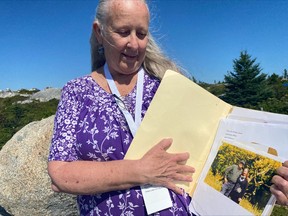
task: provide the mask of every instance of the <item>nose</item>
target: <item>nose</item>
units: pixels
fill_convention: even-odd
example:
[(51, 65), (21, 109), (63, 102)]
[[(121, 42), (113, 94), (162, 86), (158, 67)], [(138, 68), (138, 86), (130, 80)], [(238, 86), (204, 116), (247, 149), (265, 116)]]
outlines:
[(139, 46), (137, 35), (133, 33), (131, 33), (128, 40), (127, 47), (134, 50), (137, 50)]

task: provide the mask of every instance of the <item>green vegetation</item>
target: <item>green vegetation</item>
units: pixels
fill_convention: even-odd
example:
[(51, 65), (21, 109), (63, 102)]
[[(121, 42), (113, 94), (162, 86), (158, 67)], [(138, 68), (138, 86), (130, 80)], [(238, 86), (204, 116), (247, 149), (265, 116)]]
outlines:
[(35, 100), (31, 103), (21, 104), (16, 101), (22, 101), (28, 98), (21, 96), (17, 95), (13, 97), (4, 98), (0, 98), (0, 150), (4, 145), (16, 132), (29, 123), (35, 121), (48, 117), (55, 114), (58, 103), (58, 100), (54, 99), (47, 102), (39, 102)]
[(21, 94), (30, 94), (30, 95), (35, 93), (41, 90), (37, 89), (30, 90), (24, 89), (20, 89), (18, 92)]
[(274, 73), (270, 76), (261, 72), (260, 65), (255, 63), (257, 59), (251, 59), (251, 56), (246, 52), (241, 52), (239, 59), (234, 59), (233, 64), (234, 72), (228, 72), (225, 78), (224, 82), (219, 82), (216, 84), (210, 84), (199, 82), (198, 84), (216, 96), (230, 104), (241, 107), (270, 112), (284, 114), (288, 114), (288, 80), (287, 71), (285, 68), (282, 77)]
[(271, 87), (267, 85), (266, 74), (260, 72), (263, 70), (260, 67), (260, 65), (255, 63), (256, 59), (251, 59), (251, 56), (246, 52), (241, 52), (239, 59), (234, 59), (233, 64), (234, 72), (228, 72), (224, 79), (225, 85), (224, 94), (222, 98), (224, 100), (231, 104), (241, 107), (252, 107), (256, 106), (263, 101), (272, 96), (272, 92)]
[(270, 216), (287, 216), (288, 211), (288, 207), (282, 206), (276, 204), (274, 207), (274, 208)]

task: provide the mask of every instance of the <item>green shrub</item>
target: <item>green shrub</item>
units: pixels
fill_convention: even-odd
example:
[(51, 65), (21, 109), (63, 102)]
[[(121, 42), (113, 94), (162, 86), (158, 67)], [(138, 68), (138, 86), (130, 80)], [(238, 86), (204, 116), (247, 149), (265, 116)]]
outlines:
[(33, 101), (32, 103), (20, 104), (15, 102), (22, 101), (28, 98), (17, 95), (17, 96), (6, 98), (0, 98), (0, 150), (8, 140), (18, 131), (30, 122), (37, 121), (55, 114), (57, 107), (59, 101), (55, 99), (45, 102)]

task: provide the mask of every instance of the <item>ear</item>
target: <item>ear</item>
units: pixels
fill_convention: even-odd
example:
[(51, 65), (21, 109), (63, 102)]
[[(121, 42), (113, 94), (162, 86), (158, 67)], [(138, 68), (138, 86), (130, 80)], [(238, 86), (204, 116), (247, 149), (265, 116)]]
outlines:
[(103, 34), (102, 36), (100, 25), (96, 22), (94, 22), (93, 25), (93, 29), (98, 42), (102, 45), (103, 38)]

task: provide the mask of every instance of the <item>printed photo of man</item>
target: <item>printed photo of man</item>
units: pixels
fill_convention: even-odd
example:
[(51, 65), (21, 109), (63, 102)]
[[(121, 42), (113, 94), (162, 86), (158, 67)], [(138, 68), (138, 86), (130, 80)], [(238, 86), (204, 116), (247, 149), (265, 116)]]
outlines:
[(224, 182), (223, 184), (220, 192), (226, 196), (228, 197), (230, 194), (235, 185), (238, 178), (242, 173), (245, 165), (245, 161), (243, 160), (239, 162), (238, 165), (234, 164), (230, 166), (225, 169), (224, 178)]

